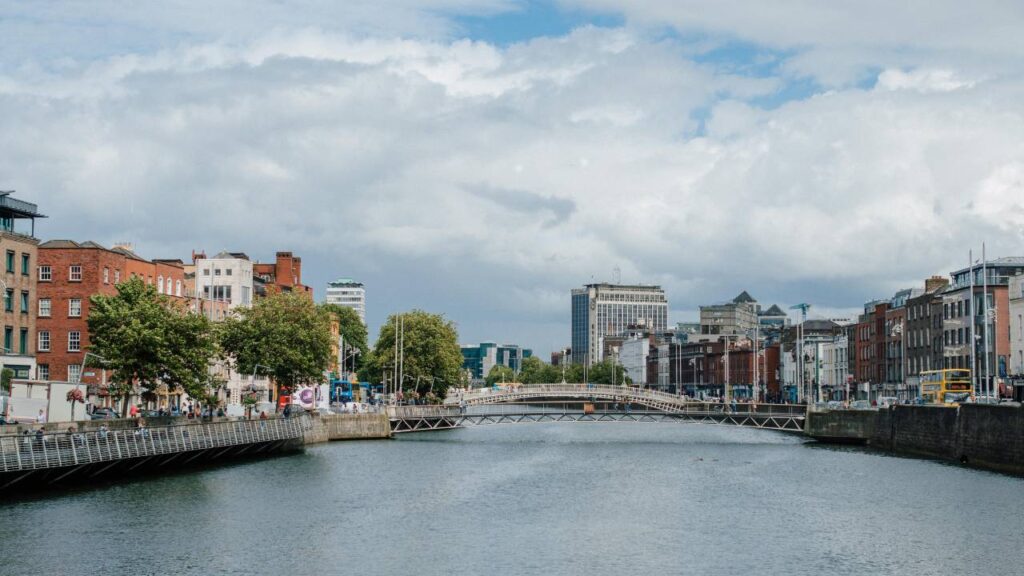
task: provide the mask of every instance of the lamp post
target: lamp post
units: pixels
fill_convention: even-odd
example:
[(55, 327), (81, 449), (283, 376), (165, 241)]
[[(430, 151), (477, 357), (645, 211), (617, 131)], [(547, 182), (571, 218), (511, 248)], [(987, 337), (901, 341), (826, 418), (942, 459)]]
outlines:
[[(80, 386), (82, 379), (85, 374), (85, 369), (87, 361), (90, 356), (97, 359), (104, 364), (110, 363), (107, 359), (97, 354), (87, 351), (84, 355), (80, 366), (80, 370), (78, 380), (76, 383), (76, 390), (80, 390)], [(104, 368), (101, 375), (102, 384), (105, 384), (105, 379), (106, 373)], [(1, 366), (0, 370), (2, 370)]]

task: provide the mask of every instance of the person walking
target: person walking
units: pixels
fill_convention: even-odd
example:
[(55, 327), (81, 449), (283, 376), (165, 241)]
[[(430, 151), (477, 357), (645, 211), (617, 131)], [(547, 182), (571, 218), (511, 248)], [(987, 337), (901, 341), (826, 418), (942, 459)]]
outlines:
[(44, 424), (47, 422), (47, 418), (44, 409), (40, 409), (37, 418), (36, 417), (36, 422), (40, 424)]

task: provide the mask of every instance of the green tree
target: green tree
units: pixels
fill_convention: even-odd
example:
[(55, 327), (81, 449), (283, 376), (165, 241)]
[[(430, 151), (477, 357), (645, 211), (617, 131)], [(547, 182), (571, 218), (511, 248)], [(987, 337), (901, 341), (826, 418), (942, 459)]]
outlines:
[(11, 383), (14, 375), (14, 371), (9, 368), (4, 368), (0, 373), (0, 389), (9, 394), (11, 389)]
[(171, 389), (180, 385), (190, 396), (202, 397), (208, 387), (208, 365), (216, 350), (207, 318), (187, 311), (140, 278), (134, 278), (117, 285), (117, 295), (92, 295), (88, 325), (91, 340), (87, 365), (96, 365), (97, 356), (102, 358), (102, 367), (111, 371), (110, 394), (123, 399), (122, 414), (128, 415), (128, 398), (137, 384), (146, 393), (152, 394), (159, 383), (164, 381)]
[(398, 315), (392, 315), (381, 329), (373, 351), (365, 357), (361, 378), (373, 382), (383, 382), (384, 373), (394, 374), (395, 366), (396, 318), (400, 318), (404, 328), (404, 380), (402, 389), (407, 392), (415, 391), (422, 395), (431, 392), (442, 399), (450, 386), (458, 385), (462, 380), (461, 368), (463, 360), (455, 326), (441, 315), (433, 314), (420, 310), (414, 310)]
[(632, 382), (626, 375), (625, 369), (620, 365), (609, 360), (606, 360), (592, 365), (587, 369), (587, 379), (589, 383), (600, 384), (631, 384)]
[(562, 381), (562, 371), (560, 367), (556, 367), (544, 362), (539, 358), (531, 356), (523, 359), (518, 376), (518, 381), (526, 384), (549, 383), (558, 383)]
[(345, 356), (352, 355), (354, 350), (359, 350), (358, 354), (353, 355), (351, 359), (347, 360), (346, 365), (352, 369), (358, 370), (363, 361), (362, 356), (369, 351), (367, 341), (368, 337), (366, 327), (360, 319), (358, 313), (351, 308), (334, 304), (322, 304), (321, 308), (339, 322), (339, 333), (343, 340), (346, 349)]
[(259, 300), (250, 308), (241, 309), (237, 317), (230, 317), (221, 324), (219, 334), (221, 348), (234, 362), (237, 370), (246, 374), (256, 373), (271, 376), (283, 389), (291, 391), (296, 385), (322, 382), (329, 363), (331, 352), (329, 314), (302, 295), (290, 293), (275, 293)]
[(497, 383), (506, 383), (518, 381), (514, 372), (511, 368), (503, 365), (494, 365), (486, 376), (485, 381), (488, 386), (492, 386)]

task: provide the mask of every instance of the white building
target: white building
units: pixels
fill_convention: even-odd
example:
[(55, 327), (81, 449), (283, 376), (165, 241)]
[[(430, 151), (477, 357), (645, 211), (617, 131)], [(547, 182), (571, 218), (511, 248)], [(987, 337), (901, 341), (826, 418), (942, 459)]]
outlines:
[(618, 354), (620, 363), (633, 384), (641, 385), (654, 384), (647, 381), (647, 362), (650, 351), (650, 339), (645, 337), (643, 338), (632, 338), (625, 341), (621, 344)]
[(357, 312), (364, 325), (365, 325), (365, 289), (363, 284), (350, 279), (339, 279), (328, 283), (326, 291), (325, 303), (334, 304), (351, 308)]
[(253, 266), (247, 255), (243, 253), (222, 252), (210, 258), (200, 258), (195, 261), (195, 278), (197, 297), (206, 300), (212, 300), (229, 303), (232, 308), (240, 306), (247, 307), (252, 305), (253, 285)]
[(588, 285), (571, 291), (571, 335), (573, 362), (579, 364), (595, 364), (603, 359), (603, 343), (605, 336), (620, 334), (632, 328), (643, 327), (653, 332), (667, 331), (668, 304), (664, 291), (660, 286), (601, 284)]
[(847, 385), (848, 367), (848, 338), (845, 334), (837, 336), (832, 342), (821, 343), (821, 372), (822, 386), (833, 391), (845, 391)]
[(1009, 278), (1009, 304), (1010, 326), (1010, 350), (1009, 375), (1024, 375), (1024, 273)]

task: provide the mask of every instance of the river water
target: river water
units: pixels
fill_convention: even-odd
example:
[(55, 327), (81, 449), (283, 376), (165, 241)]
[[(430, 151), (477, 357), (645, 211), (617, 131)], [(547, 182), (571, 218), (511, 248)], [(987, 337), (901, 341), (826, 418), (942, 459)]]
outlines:
[(578, 423), (495, 426), (401, 436), (393, 441), (343, 442), (313, 447), (300, 454), (0, 503), (0, 575), (285, 574), (506, 575), (534, 574), (858, 575), (1024, 575), (1024, 480), (932, 461), (893, 457), (855, 448), (832, 448), (806, 443), (799, 437), (776, 432), (693, 424)]

